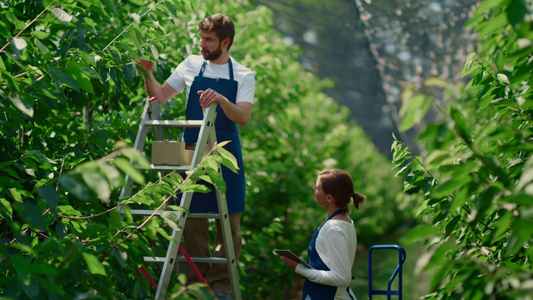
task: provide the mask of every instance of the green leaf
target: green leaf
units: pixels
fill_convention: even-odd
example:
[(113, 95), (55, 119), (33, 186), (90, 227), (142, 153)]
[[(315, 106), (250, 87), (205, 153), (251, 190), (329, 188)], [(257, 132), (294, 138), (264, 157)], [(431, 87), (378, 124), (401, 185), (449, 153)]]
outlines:
[(460, 216), (456, 216), (446, 225), (445, 232), (445, 237), (448, 237), (451, 233), (455, 231), (458, 223), (461, 219), (461, 217)]
[(145, 179), (143, 175), (136, 169), (132, 166), (128, 160), (122, 157), (119, 157), (115, 159), (114, 164), (125, 173), (131, 177), (134, 181), (142, 185), (146, 184), (145, 183)]
[(171, 241), (176, 242), (175, 238), (170, 235), (162, 228), (159, 227), (156, 229), (159, 234), (163, 237), (169, 241)]
[(163, 177), (162, 180), (166, 182), (175, 187), (178, 187), (181, 183), (182, 182), (175, 179), (176, 178), (168, 177)]
[(429, 288), (432, 290), (434, 290), (439, 286), (441, 282), (445, 280), (448, 272), (452, 267), (452, 263), (444, 263), (446, 264), (441, 264), (440, 266), (433, 275)]
[(21, 206), (23, 214), (23, 217), (26, 221), (34, 226), (39, 229), (44, 230), (46, 229), (46, 224), (45, 219), (43, 215), (43, 212), (35, 205), (29, 202), (24, 202)]
[(167, 192), (165, 188), (162, 186), (158, 184), (154, 184), (144, 189), (144, 193), (151, 194), (149, 193), (164, 194)]
[(113, 2), (114, 1), (108, 0), (104, 0), (102, 1), (105, 6), (107, 11), (111, 11), (113, 15), (118, 15), (118, 13), (116, 7)]
[(38, 189), (37, 192), (42, 198), (46, 201), (47, 205), (53, 213), (57, 213), (57, 206), (60, 200), (59, 196), (57, 192), (54, 187), (47, 185), (48, 186), (43, 186)]
[(120, 172), (115, 168), (111, 166), (106, 163), (99, 163), (98, 166), (100, 168), (100, 172), (105, 175), (112, 187), (117, 188), (123, 185), (123, 179), (121, 176)]
[(136, 195), (132, 200), (137, 203), (142, 204), (150, 205), (154, 203), (154, 199), (145, 195), (141, 194), (140, 195)]
[(455, 126), (459, 131), (460, 136), (466, 141), (469, 141), (468, 132), (465, 122), (464, 116), (463, 115), (459, 109), (453, 106), (450, 110), (450, 115), (455, 122)]
[(479, 30), (479, 35), (485, 36), (501, 32), (505, 29), (508, 21), (506, 15), (504, 14), (499, 14), (494, 17), (490, 22), (485, 22), (483, 26), (478, 26), (477, 30)]
[(98, 274), (100, 275), (107, 276), (106, 271), (103, 265), (99, 261), (97, 257), (92, 254), (85, 252), (82, 253), (82, 254), (86, 263), (91, 274)]
[(216, 189), (220, 191), (224, 196), (226, 192), (226, 184), (220, 173), (219, 174), (218, 170), (210, 169), (206, 169), (207, 172), (209, 176), (212, 180), (212, 182)]
[(533, 235), (533, 220), (529, 219), (520, 218), (516, 219), (513, 225), (513, 230), (512, 239), (509, 246), (510, 246), (507, 251), (511, 250), (511, 253), (516, 253), (525, 247), (530, 242)]
[(59, 181), (63, 188), (80, 200), (85, 201), (89, 200), (89, 196), (90, 192), (86, 185), (85, 185), (77, 179), (75, 177), (68, 175), (64, 175), (60, 177)]
[(458, 208), (465, 204), (466, 202), (470, 200), (469, 187), (468, 185), (464, 185), (456, 192), (450, 205), (450, 211), (454, 211)]
[(475, 52), (472, 52), (467, 56), (466, 61), (461, 74), (461, 78), (463, 78), (468, 75), (475, 70), (475, 65), (477, 61), (477, 56)]
[(501, 4), (504, 0), (486, 0), (481, 2), (479, 6), (476, 10), (475, 13), (478, 14), (482, 14), (487, 12), (495, 8)]
[(71, 87), (73, 89), (79, 93), (80, 89), (79, 85), (75, 79), (68, 75), (49, 65), (47, 65), (47, 67), (53, 78), (55, 82), (57, 82), (59, 86), (63, 85), (64, 84)]
[(33, 273), (48, 276), (56, 276), (58, 273), (58, 271), (53, 267), (49, 265), (34, 263), (31, 265), (32, 271)]
[(125, 75), (126, 76), (124, 76), (127, 81), (132, 81), (135, 77), (136, 76), (135, 65), (132, 63), (127, 64), (123, 65), (123, 71)]
[(8, 97), (12, 104), (18, 109), (25, 114), (31, 117), (33, 117), (34, 111), (32, 106), (25, 101), (21, 99), (19, 95), (13, 95), (15, 96), (10, 96)]
[(413, 229), (412, 229), (405, 235), (401, 238), (402, 243), (408, 244), (412, 244), (421, 241), (426, 238), (429, 237), (437, 235), (439, 232), (439, 228), (432, 225), (427, 224), (423, 224), (418, 226)]
[(514, 220), (512, 213), (510, 212), (504, 212), (502, 216), (496, 221), (495, 225), (495, 229), (496, 229), (493, 234), (493, 242), (497, 241), (502, 235), (507, 236), (511, 231), (511, 225), (513, 218)]
[(402, 108), (405, 104), (408, 107), (403, 111), (405, 112), (404, 116), (400, 115), (401, 121), (399, 128), (399, 132), (404, 132), (410, 129), (421, 122), (424, 118), (429, 110), (433, 101), (433, 97), (428, 97), (422, 94), (418, 94), (412, 98), (402, 101)]
[(217, 144), (216, 149), (219, 154), (223, 159), (222, 164), (237, 173), (238, 172), (235, 171), (239, 169), (238, 164), (236, 159), (230, 152), (223, 148), (224, 144), (221, 143)]
[(150, 49), (152, 54), (154, 58), (154, 60), (158, 60), (159, 58), (159, 54), (158, 50), (156, 46), (152, 44), (149, 44)]
[[(506, 196), (508, 197), (503, 197), (498, 201), (501, 203), (513, 203), (527, 205), (532, 206), (533, 204), (533, 198), (531, 194), (515, 194), (517, 195)], [(533, 190), (533, 186), (529, 188)]]
[(528, 9), (525, 4), (522, 0), (515, 0), (510, 2), (509, 6), (507, 7), (506, 12), (507, 18), (510, 24), (516, 29), (518, 28), (520, 24), (524, 21), (524, 18), (528, 10)]
[[(530, 158), (526, 163), (523, 169), (522, 173), (518, 182), (516, 185), (515, 190), (518, 191), (524, 190), (526, 186), (529, 186), (533, 181), (533, 159)], [(533, 195), (533, 190), (529, 191), (526, 190), (527, 193)]]
[(437, 267), (442, 266), (442, 265), (447, 263), (446, 253), (453, 249), (454, 248), (453, 244), (452, 244), (448, 242), (445, 242), (437, 246), (438, 248), (434, 250), (434, 251), (429, 262), (428, 263), (424, 268), (424, 269), (429, 270), (435, 267)]
[(56, 18), (62, 22), (66, 25), (68, 25), (72, 19), (73, 17), (65, 11), (63, 9), (55, 7), (55, 8), (50, 9), (50, 10)]
[(449, 151), (439, 150), (441, 149), (437, 149), (430, 152), (427, 156), (426, 161), (426, 165), (436, 167), (447, 164), (451, 164), (456, 159), (452, 156), (451, 156)]
[(181, 227), (179, 224), (179, 220), (178, 216), (174, 213), (166, 211), (165, 211), (161, 213), (161, 217), (165, 220), (165, 223), (169, 225), (173, 230), (177, 230), (176, 231), (181, 229)]
[(508, 75), (506, 75), (502, 73), (498, 73), (497, 75), (497, 79), (501, 82), (508, 85), (510, 82), (507, 76)]
[(40, 39), (47, 39), (50, 35), (51, 34), (43, 31), (33, 31), (29, 33), (31, 34), (31, 35)]
[(120, 153), (135, 163), (143, 167), (149, 167), (149, 163), (145, 156), (139, 151), (133, 148), (122, 148)]
[(446, 197), (452, 194), (461, 187), (467, 185), (472, 180), (472, 176), (466, 172), (462, 174), (457, 174), (444, 182), (437, 185), (430, 195), (434, 198), (439, 198)]
[(175, 211), (180, 211), (185, 213), (189, 213), (189, 211), (183, 207), (175, 205), (168, 205), (168, 209)]
[(81, 173), (82, 177), (89, 188), (94, 191), (97, 196), (99, 200), (108, 205), (110, 201), (111, 190), (109, 184), (102, 174), (91, 170), (88, 170)]
[(469, 217), (468, 222), (479, 222), (484, 219), (487, 215), (491, 213), (489, 210), (495, 206), (494, 200), (496, 195), (500, 190), (494, 186), (490, 186), (489, 188), (481, 193), (480, 194), (476, 202), (476, 206)]
[(31, 271), (30, 273), (31, 266), (30, 268), (29, 264), (24, 257), (18, 254), (14, 254), (9, 257), (9, 259), (11, 262), (16, 272), (18, 277), (26, 287), (30, 284), (30, 277)]
[(12, 216), (13, 210), (10, 203), (4, 198), (0, 198), (0, 215), (4, 218), (8, 219), (12, 219)]
[(424, 85), (430, 87), (438, 87), (445, 88), (449, 86), (450, 84), (444, 80), (440, 78), (436, 77), (429, 77), (424, 81)]
[(17, 188), (10, 188), (9, 191), (14, 200), (20, 203), (23, 203), (22, 196), (20, 192), (19, 192)]

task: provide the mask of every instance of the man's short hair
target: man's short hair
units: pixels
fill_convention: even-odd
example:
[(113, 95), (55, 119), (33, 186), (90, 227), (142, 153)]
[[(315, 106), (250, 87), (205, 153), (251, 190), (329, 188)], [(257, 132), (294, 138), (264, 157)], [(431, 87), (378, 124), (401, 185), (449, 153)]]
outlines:
[(218, 13), (211, 16), (207, 17), (198, 24), (198, 30), (208, 32), (215, 32), (220, 41), (222, 41), (229, 37), (230, 41), (228, 45), (228, 50), (229, 50), (234, 40), (235, 32), (234, 24), (230, 17), (220, 13)]

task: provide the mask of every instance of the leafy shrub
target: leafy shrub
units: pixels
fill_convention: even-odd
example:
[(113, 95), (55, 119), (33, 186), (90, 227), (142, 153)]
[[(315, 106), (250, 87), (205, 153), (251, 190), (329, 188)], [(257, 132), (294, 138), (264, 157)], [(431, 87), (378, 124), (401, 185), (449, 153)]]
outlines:
[[(139, 269), (145, 255), (160, 255), (167, 240), (168, 223), (155, 217), (139, 228), (143, 221), (118, 213), (119, 192), (124, 183), (124, 173), (136, 179), (137, 196), (134, 201), (153, 206), (159, 205), (181, 182), (179, 177), (162, 179), (134, 170), (128, 160), (143, 164), (144, 158), (123, 143), (133, 145), (143, 108), (145, 93), (140, 71), (135, 62), (141, 58), (157, 61), (155, 77), (163, 82), (183, 58), (195, 52), (199, 40), (194, 38), (197, 24), (203, 16), (220, 11), (229, 13), (236, 22), (238, 35), (231, 55), (257, 72), (257, 98), (252, 121), (241, 131), (248, 181), (247, 211), (242, 223), (246, 244), (241, 255), (241, 286), (245, 298), (278, 298), (292, 288), (287, 283), (296, 278), (271, 251), (275, 247), (287, 247), (303, 253), (309, 240), (311, 231), (324, 216), (320, 208), (313, 207), (312, 188), (317, 171), (325, 167), (345, 168), (354, 177), (358, 191), (367, 195), (369, 200), (362, 212), (355, 214), (363, 243), (369, 245), (386, 232), (392, 231), (411, 215), (410, 202), (400, 208), (403, 200), (394, 198), (399, 187), (390, 176), (390, 162), (378, 152), (360, 128), (348, 121), (348, 111), (320, 91), (332, 82), (319, 80), (307, 72), (295, 61), (299, 55), (298, 49), (284, 44), (280, 35), (272, 30), (272, 12), (245, 0), (235, 2), (203, 1), (200, 6), (194, 1), (173, 1), (157, 2), (134, 0), (121, 2), (84, 0), (11, 1), (0, 12), (0, 35), (5, 42), (0, 45), (0, 104), (3, 112), (0, 116), (0, 207), (1, 220), (0, 249), (0, 296), (8, 298), (50, 299), (77, 298), (153, 298), (153, 289)], [(168, 294), (175, 298), (208, 297), (201, 288), (174, 279)], [(183, 118), (184, 95), (162, 106), (164, 119)], [(154, 278), (158, 277), (158, 268), (145, 265), (147, 272)], [(386, 212), (380, 208), (388, 204), (392, 208)]]
[(394, 142), (394, 162), (398, 169), (398, 175), (405, 178), (404, 191), (420, 195), (419, 219), (423, 224), (406, 235), (404, 242), (425, 241), (430, 252), (429, 256), (421, 257), (419, 264), (435, 272), (426, 299), (531, 299), (533, 278), (531, 259), (533, 255), (531, 247), (533, 233), (531, 176), (532, 160), (531, 122), (532, 104), (531, 78), (533, 42), (531, 14), (533, 9), (527, 1), (482, 1), (469, 23), (478, 34), (478, 49), (468, 57), (462, 75), (469, 78), (468, 84), (448, 84), (432, 77), (425, 82), (426, 87), (443, 87), (444, 99), (437, 100), (427, 96), (416, 87), (408, 87), (403, 94), (404, 129), (408, 129), (419, 122), (431, 105), (438, 106), (442, 120), (426, 125), (418, 139), (425, 147), (424, 156), (415, 156), (399, 139)]

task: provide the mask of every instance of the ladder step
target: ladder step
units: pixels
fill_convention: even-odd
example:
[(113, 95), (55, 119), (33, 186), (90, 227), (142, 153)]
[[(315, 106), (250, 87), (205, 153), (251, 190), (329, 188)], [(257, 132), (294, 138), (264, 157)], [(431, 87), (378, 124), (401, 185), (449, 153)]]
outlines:
[[(228, 259), (221, 257), (190, 257), (193, 262), (208, 263), (226, 263)], [(149, 257), (145, 256), (143, 261), (150, 263), (164, 263), (166, 259), (166, 257)], [(186, 260), (184, 256), (179, 256), (178, 255), (177, 260), (181, 262), (186, 262)]]
[[(196, 218), (201, 219), (199, 218), (210, 219), (219, 219), (220, 215), (216, 213), (190, 213), (189, 215), (188, 213), (188, 218)], [(151, 215), (156, 211), (154, 210), (144, 210), (132, 209), (131, 212), (132, 215), (140, 215), (147, 216)], [(161, 210), (156, 213), (156, 215), (160, 215), (161, 213), (166, 212), (179, 213), (176, 211), (171, 211)]]
[(201, 126), (203, 122), (202, 120), (195, 121), (185, 120), (147, 120), (144, 124), (148, 126), (163, 127), (201, 127)]

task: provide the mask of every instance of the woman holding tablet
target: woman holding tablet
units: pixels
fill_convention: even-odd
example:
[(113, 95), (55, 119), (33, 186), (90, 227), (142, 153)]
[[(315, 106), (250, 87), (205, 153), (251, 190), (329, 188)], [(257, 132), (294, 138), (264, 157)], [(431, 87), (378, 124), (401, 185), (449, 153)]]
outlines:
[(352, 199), (356, 210), (365, 199), (365, 196), (355, 193), (352, 179), (348, 173), (338, 169), (327, 169), (319, 172), (314, 191), (315, 203), (324, 207), (328, 217), (320, 227), (316, 229), (309, 245), (307, 263), (313, 268), (308, 268), (292, 259), (285, 256), (281, 256), (282, 261), (295, 270), (297, 274), (306, 278), (303, 289), (302, 300), (325, 300), (330, 299), (335, 300), (356, 299), (349, 286), (352, 279), (351, 272), (353, 265), (356, 251), (357, 239), (354, 223), (348, 215), (348, 206)]

